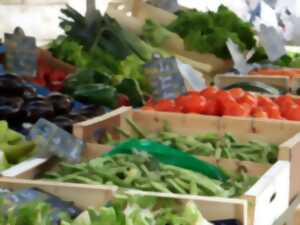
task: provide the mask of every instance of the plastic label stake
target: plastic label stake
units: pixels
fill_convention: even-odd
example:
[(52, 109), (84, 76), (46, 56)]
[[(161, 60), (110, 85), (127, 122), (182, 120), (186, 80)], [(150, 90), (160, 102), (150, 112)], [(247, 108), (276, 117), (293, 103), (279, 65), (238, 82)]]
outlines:
[(36, 45), (36, 41), (34, 37), (25, 36), (25, 34), (21, 28), (17, 27), (13, 34), (5, 33), (5, 44), (4, 42), (5, 49), (5, 63), (6, 71), (15, 75), (28, 77), (33, 78), (36, 76), (37, 66), (37, 53), (38, 53)]

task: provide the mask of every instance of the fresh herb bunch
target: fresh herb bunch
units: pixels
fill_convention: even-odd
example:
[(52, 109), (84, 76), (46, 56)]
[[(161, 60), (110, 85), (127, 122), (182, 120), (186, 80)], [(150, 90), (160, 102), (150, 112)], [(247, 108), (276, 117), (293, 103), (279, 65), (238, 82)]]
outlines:
[(178, 34), (184, 39), (186, 48), (189, 50), (195, 50), (204, 53), (212, 53), (221, 58), (228, 59), (231, 57), (226, 45), (226, 41), (230, 38), (243, 50), (249, 50), (256, 47), (255, 33), (252, 29), (251, 24), (243, 21), (234, 13), (225, 6), (221, 5), (216, 13), (210, 11), (208, 12), (200, 12), (196, 10), (185, 10), (177, 12), (178, 18), (167, 27), (169, 30)]

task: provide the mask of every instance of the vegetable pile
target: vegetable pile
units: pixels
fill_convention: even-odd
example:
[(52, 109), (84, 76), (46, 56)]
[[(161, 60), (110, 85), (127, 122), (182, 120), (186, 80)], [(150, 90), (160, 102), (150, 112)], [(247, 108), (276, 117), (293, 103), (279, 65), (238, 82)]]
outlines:
[[(261, 163), (267, 163), (274, 164), (277, 160), (278, 150), (278, 146), (257, 141), (250, 141), (246, 143), (239, 143), (231, 134), (226, 134), (221, 137), (213, 133), (208, 133), (203, 135), (187, 136), (178, 134), (172, 131), (167, 124), (160, 131), (146, 135), (144, 131), (134, 122), (130, 120), (127, 120), (132, 132), (131, 134), (126, 130), (118, 128), (118, 132), (126, 138), (144, 138), (156, 141), (162, 144), (167, 145), (191, 154), (199, 156), (213, 156), (218, 159), (221, 158), (236, 159), (246, 161), (251, 161)], [(107, 144), (117, 144), (108, 135), (108, 140)]]
[(168, 35), (167, 29), (168, 30), (177, 34), (184, 39), (186, 49), (198, 51), (201, 53), (211, 53), (223, 59), (230, 59), (231, 57), (226, 45), (227, 40), (230, 38), (239, 46), (242, 51), (246, 50), (250, 50), (256, 47), (255, 33), (252, 29), (251, 24), (243, 21), (234, 13), (221, 4), (217, 12), (200, 12), (196, 10), (185, 10), (177, 12), (177, 19), (166, 27), (166, 29), (148, 20), (144, 26), (144, 32), (143, 34), (144, 38), (154, 44), (161, 44), (163, 40), (167, 39)]
[(99, 157), (88, 162), (84, 162), (76, 165), (63, 163), (58, 171), (47, 173), (42, 177), (62, 182), (70, 182), (92, 184), (103, 184), (116, 185), (125, 188), (133, 188), (148, 191), (166, 192), (201, 195), (216, 196), (240, 196), (250, 187), (256, 182), (256, 178), (248, 176), (244, 174), (234, 175), (227, 182), (221, 182), (207, 177), (200, 173), (181, 168), (174, 166), (161, 163), (155, 158), (145, 153), (138, 153), (134, 154), (118, 154), (111, 157)]
[[(68, 5), (67, 9), (63, 9), (62, 12), (67, 19), (63, 19), (60, 25), (65, 31), (66, 35), (55, 40), (50, 46), (50, 51), (58, 58), (75, 66), (84, 70), (80, 71), (69, 78), (65, 81), (65, 91), (78, 99), (95, 104), (101, 104), (112, 108), (117, 107), (116, 96), (121, 95), (126, 95), (129, 99), (129, 103), (134, 106), (139, 106), (143, 105), (143, 98), (142, 91), (146, 93), (151, 93), (150, 85), (143, 73), (143, 66), (146, 61), (150, 60), (153, 54), (159, 52), (164, 54), (161, 50), (153, 48), (144, 42), (138, 37), (131, 33), (126, 31), (113, 19), (107, 15), (102, 15), (98, 12), (95, 20), (91, 23), (84, 17)], [(105, 100), (94, 96), (99, 92), (104, 92)]]
[(23, 135), (16, 132), (10, 129), (9, 130), (8, 123), (5, 121), (0, 121), (0, 171), (4, 170), (8, 168), (12, 165), (16, 164), (25, 159), (30, 157), (35, 151), (35, 149), (36, 145), (34, 141), (27, 141)]
[[(106, 224), (115, 225), (123, 225), (142, 224), (144, 225), (159, 224), (163, 225), (168, 224), (193, 225), (212, 225), (204, 219), (197, 206), (192, 202), (178, 204), (174, 199), (161, 199), (155, 197), (141, 196), (131, 196), (118, 194), (109, 204), (109, 206), (104, 206), (97, 208), (91, 208), (84, 211), (75, 219), (71, 219), (69, 215), (62, 213), (56, 217), (60, 222), (61, 225), (102, 225)], [(51, 225), (55, 224), (51, 215), (52, 208), (50, 204), (40, 201), (32, 201), (34, 202), (24, 203), (18, 206), (8, 208), (8, 213), (1, 213), (0, 218), (0, 225)], [(0, 209), (3, 205), (0, 198)]]
[(283, 95), (276, 97), (257, 96), (245, 91), (240, 88), (234, 88), (227, 91), (223, 90), (219, 90), (215, 87), (209, 87), (199, 92), (195, 91), (189, 92), (185, 95), (177, 97), (175, 100), (169, 99), (163, 99), (157, 102), (149, 101), (141, 110), (169, 112), (193, 113), (217, 116), (234, 116), (247, 117), (266, 118), (282, 120), (284, 119), (296, 121), (300, 121), (300, 103), (299, 99), (293, 99), (293, 97), (289, 95)]
[(14, 75), (6, 74), (1, 76), (0, 77), (0, 119), (7, 120), (11, 127), (22, 130), (22, 125), (25, 123), (35, 123), (39, 118), (44, 118), (69, 131), (72, 131), (73, 123), (85, 120), (90, 116), (98, 115), (102, 114), (104, 110), (97, 107), (87, 106), (77, 110), (73, 110), (73, 99), (66, 95), (55, 92), (51, 93), (46, 96), (39, 96), (34, 88), (33, 88), (23, 79)]
[(191, 202), (183, 203), (178, 204), (175, 200), (169, 199), (160, 199), (153, 197), (143, 196), (145, 197), (136, 196), (136, 197), (124, 195), (119, 195), (116, 199), (112, 201), (111, 206), (102, 207), (98, 209), (90, 209), (84, 212), (76, 219), (72, 222), (63, 222), (62, 225), (77, 225), (81, 224), (88, 225), (101, 224), (120, 225), (133, 225), (137, 224), (146, 225), (151, 225), (155, 224), (162, 225), (172, 224), (189, 225), (213, 225), (206, 221), (199, 210), (195, 203)]

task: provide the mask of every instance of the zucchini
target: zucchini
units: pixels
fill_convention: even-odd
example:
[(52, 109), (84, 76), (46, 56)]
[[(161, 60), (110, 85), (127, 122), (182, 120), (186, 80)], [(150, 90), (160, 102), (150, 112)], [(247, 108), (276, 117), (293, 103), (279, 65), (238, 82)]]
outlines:
[(238, 82), (224, 87), (223, 89), (225, 90), (229, 90), (235, 88), (241, 88), (246, 91), (262, 93), (266, 94), (277, 95), (283, 94), (284, 91), (274, 87), (270, 85), (268, 85), (262, 82), (254, 81), (250, 81), (252, 82)]

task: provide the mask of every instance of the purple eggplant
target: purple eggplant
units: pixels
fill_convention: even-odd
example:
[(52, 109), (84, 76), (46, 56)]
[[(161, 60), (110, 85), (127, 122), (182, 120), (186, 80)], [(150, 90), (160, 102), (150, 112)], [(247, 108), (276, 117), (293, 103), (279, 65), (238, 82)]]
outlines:
[(22, 106), (24, 102), (22, 98), (16, 97), (9, 98), (7, 97), (0, 97), (0, 117), (1, 119), (10, 120), (19, 119), (17, 118), (20, 112)]
[(38, 101), (33, 101), (26, 103), (22, 109), (23, 114), (26, 122), (30, 122), (34, 123), (40, 118), (50, 119), (54, 117), (55, 114), (54, 111), (53, 105), (51, 104), (47, 101), (37, 100)]
[(0, 95), (3, 96), (12, 96), (21, 97), (27, 89), (25, 81), (21, 78), (17, 76), (8, 74), (6, 74), (1, 76), (0, 77)]
[(52, 93), (47, 96), (47, 100), (53, 105), (56, 115), (67, 114), (71, 111), (72, 107), (72, 98), (69, 97), (69, 96), (59, 93), (55, 92), (53, 93)]

